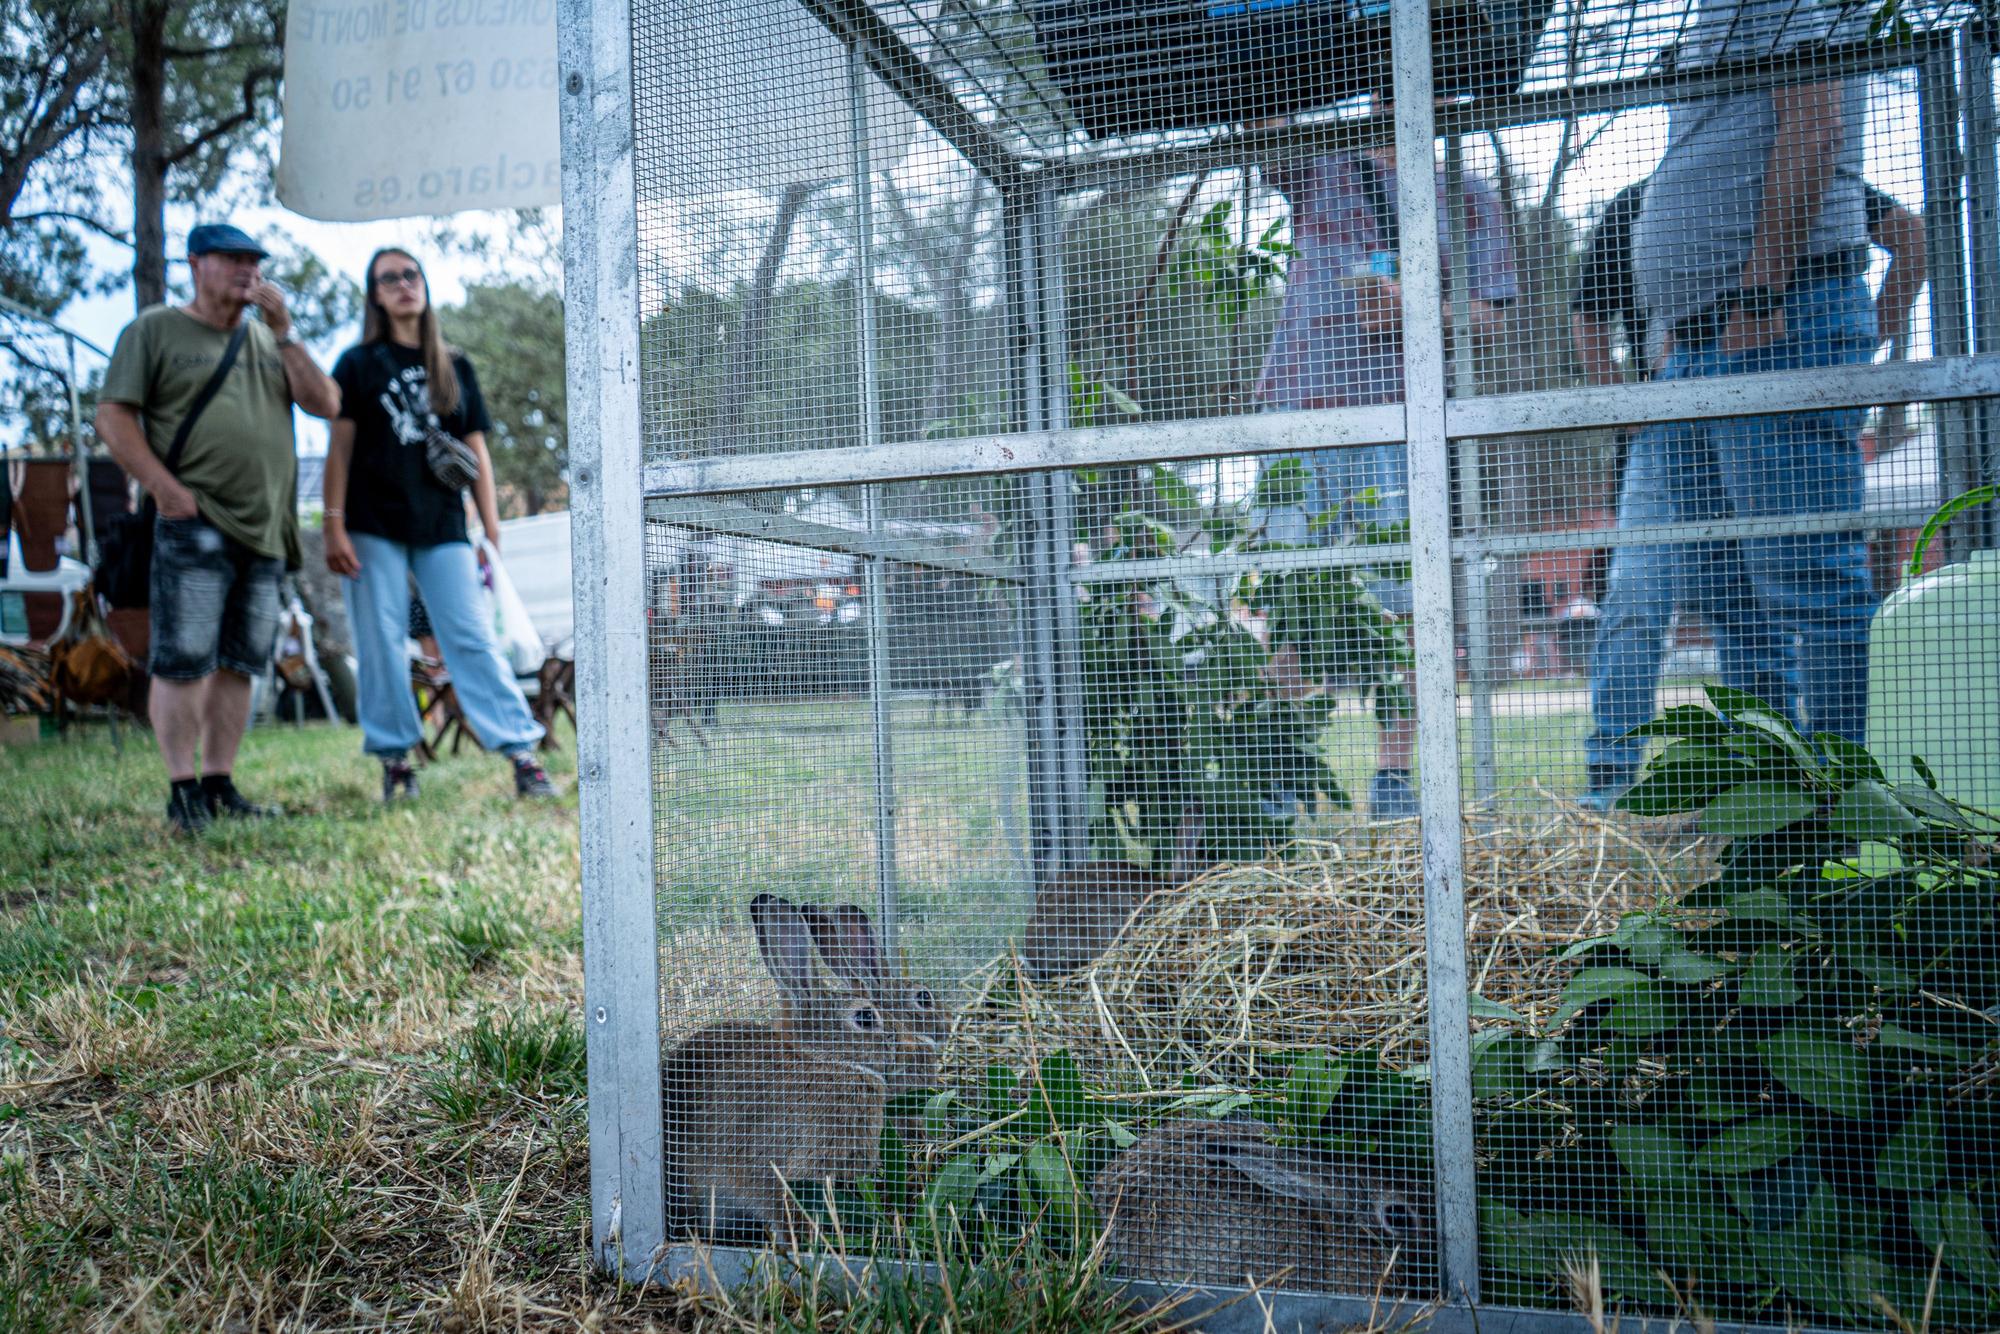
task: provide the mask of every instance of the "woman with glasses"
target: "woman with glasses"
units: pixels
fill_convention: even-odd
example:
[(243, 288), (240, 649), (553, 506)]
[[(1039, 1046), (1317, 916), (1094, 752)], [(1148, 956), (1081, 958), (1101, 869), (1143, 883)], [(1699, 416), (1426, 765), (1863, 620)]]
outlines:
[(422, 269), (406, 251), (384, 248), (369, 261), (362, 341), (342, 354), (332, 373), (344, 392), (324, 475), (326, 564), (343, 582), (359, 663), (359, 713), (366, 751), (383, 764), (382, 799), (416, 795), (417, 783), (407, 755), (422, 740), (421, 722), (411, 690), (406, 639), (414, 575), (466, 721), (482, 744), (513, 761), (517, 796), (546, 797), (555, 793), (534, 752), (543, 732), (496, 647), (477, 560), (469, 540), (462, 492), (437, 480), (428, 460), (428, 433), (435, 428), (466, 442), (479, 462), (473, 494), (487, 539), (497, 551), (499, 531), (493, 472), (484, 437), (491, 424), (470, 361), (443, 342)]

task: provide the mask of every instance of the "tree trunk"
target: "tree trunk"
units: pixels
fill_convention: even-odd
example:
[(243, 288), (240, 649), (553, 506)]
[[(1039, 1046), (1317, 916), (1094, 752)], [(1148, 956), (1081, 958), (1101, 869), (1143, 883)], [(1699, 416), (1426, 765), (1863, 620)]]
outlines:
[(129, 70), (130, 115), (133, 135), (131, 157), (134, 186), (134, 250), (133, 275), (137, 307), (142, 310), (166, 299), (165, 207), (167, 164), (165, 81), (167, 65), (166, 30), (169, 6), (164, 0), (142, 0), (131, 8), (132, 45)]
[(759, 372), (777, 275), (781, 266), (797, 216), (817, 185), (795, 183), (785, 187), (779, 198), (771, 233), (746, 291), (736, 329), (725, 354), (724, 383), (713, 429), (714, 447), (719, 454), (741, 452), (741, 437), (752, 385), (762, 378)]

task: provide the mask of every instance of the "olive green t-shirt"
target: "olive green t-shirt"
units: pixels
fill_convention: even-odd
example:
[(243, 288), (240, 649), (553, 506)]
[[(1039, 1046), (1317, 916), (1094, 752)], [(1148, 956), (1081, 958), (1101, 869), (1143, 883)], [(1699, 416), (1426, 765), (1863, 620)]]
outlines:
[[(249, 319), (248, 335), (221, 387), (195, 424), (175, 473), (195, 495), (202, 518), (257, 553), (285, 560), (294, 569), (301, 563), (296, 513), (297, 470), (291, 397), (279, 350), (269, 330), (259, 320)], [(181, 421), (220, 360), (231, 336), (173, 306), (155, 306), (144, 311), (119, 334), (99, 399), (131, 406), (142, 415), (151, 449), (164, 461)]]

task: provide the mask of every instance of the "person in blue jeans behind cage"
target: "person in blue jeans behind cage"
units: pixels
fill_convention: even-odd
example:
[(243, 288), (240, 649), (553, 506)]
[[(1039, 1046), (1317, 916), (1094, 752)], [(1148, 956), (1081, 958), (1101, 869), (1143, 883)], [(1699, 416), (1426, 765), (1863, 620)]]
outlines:
[[(1393, 142), (1369, 150), (1281, 160), (1263, 165), (1263, 176), (1290, 204), (1292, 258), (1288, 266), (1285, 295), (1255, 393), (1264, 410), (1316, 409), (1396, 402), (1403, 396), (1403, 336), (1397, 264), (1397, 163)], [(1387, 445), (1316, 451), (1304, 458), (1310, 476), (1302, 504), (1262, 510), (1255, 516), (1266, 542), (1293, 546), (1336, 543), (1407, 524), (1410, 512), (1406, 447)], [(1493, 186), (1468, 173), (1462, 177), (1472, 329), (1481, 344), (1497, 335), (1517, 285), (1506, 213)], [(1368, 815), (1377, 820), (1408, 818), (1418, 813), (1411, 775), (1415, 720), (1407, 715), (1385, 724), (1377, 738), (1377, 767), (1369, 788)], [(1267, 675), (1282, 692), (1295, 694), (1318, 687), (1302, 680), (1296, 645), (1276, 645)], [(1448, 292), (1440, 318), (1451, 329), (1450, 280), (1452, 269), (1446, 175), (1437, 171), (1439, 247)], [(1410, 586), (1402, 580), (1376, 579), (1370, 587), (1388, 614), (1406, 618), (1412, 610)], [(1377, 110), (1392, 112), (1385, 98)]]
[[(1664, 381), (1857, 364), (1871, 360), (1877, 345), (1874, 304), (1866, 282), (1868, 236), (1863, 169), (1867, 82), (1857, 77), (1690, 99), (1672, 108), (1667, 149), (1650, 180), (1633, 229), (1634, 275)], [(1667, 586), (1698, 591), (1716, 637), (1724, 682), (1758, 696), (1811, 730), (1864, 740), (1868, 627), (1876, 604), (1860, 531), (1753, 537), (1678, 546)], [(1777, 520), (1817, 513), (1860, 511), (1864, 494), (1859, 409), (1699, 421), (1640, 433), (1633, 441), (1623, 489), (1649, 501), (1629, 522), (1693, 522), (1732, 518)], [(1868, 16), (1857, 7), (1815, 7), (1792, 0), (1718, 0), (1702, 5), (1679, 51), (1681, 68), (1776, 58), (1804, 43), (1864, 39)], [(1603, 701), (1590, 755), (1590, 799), (1606, 803), (1631, 781), (1643, 744), (1605, 733), (1626, 715), (1651, 716), (1651, 689), (1638, 671), (1613, 672), (1635, 706)]]
[(466, 721), (482, 745), (508, 756), (518, 796), (552, 797), (554, 790), (535, 753), (543, 732), (496, 646), (477, 559), (470, 545), (462, 493), (439, 482), (427, 462), (426, 433), (434, 426), (470, 444), (480, 463), (473, 493), (487, 541), (498, 551), (499, 527), (492, 464), (484, 441), (490, 422), (471, 362), (443, 341), (422, 268), (406, 250), (383, 249), (368, 263), (363, 340), (340, 357), (332, 373), (343, 394), (340, 416), (334, 423), (324, 480), (326, 561), (342, 580), (359, 662), (359, 714), (366, 751), (383, 764), (383, 800), (416, 795), (417, 783), (407, 756), (422, 740), (422, 726), (410, 685), (407, 639), (413, 575)]
[[(1677, 607), (1707, 615), (1717, 591), (1687, 577), (1682, 566), (1700, 562), (1702, 550), (1682, 543), (1618, 547), (1614, 553), (1598, 622), (1590, 672), (1593, 729), (1587, 743), (1588, 780), (1584, 805), (1607, 810), (1631, 781), (1640, 758), (1640, 744), (1623, 740), (1626, 733), (1655, 716), (1658, 680), (1673, 613)], [(1572, 301), (1572, 335), (1584, 374), (1594, 384), (1616, 383), (1624, 378), (1612, 354), (1619, 327), (1639, 379), (1651, 378), (1646, 359), (1646, 323), (1632, 269), (1631, 228), (1643, 199), (1644, 181), (1626, 188), (1608, 207), (1585, 248)], [(1879, 340), (1899, 346), (1906, 340), (1912, 308), (1925, 281), (1927, 262), (1922, 218), (1879, 189), (1865, 184), (1864, 209), (1868, 239), (1892, 257), (1875, 302)], [(1619, 529), (1672, 520), (1673, 481), (1664, 474), (1673, 442), (1660, 438), (1687, 429), (1682, 423), (1643, 427), (1621, 443), (1615, 471)], [(1629, 472), (1629, 460), (1636, 452), (1640, 468)], [(1796, 682), (1786, 681), (1787, 696), (1796, 694)]]

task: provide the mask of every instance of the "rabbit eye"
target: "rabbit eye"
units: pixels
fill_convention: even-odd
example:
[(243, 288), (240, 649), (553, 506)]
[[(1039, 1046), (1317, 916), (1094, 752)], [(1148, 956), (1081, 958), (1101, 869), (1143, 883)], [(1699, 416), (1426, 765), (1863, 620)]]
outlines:
[(856, 1029), (863, 1032), (874, 1032), (880, 1027), (880, 1019), (874, 1009), (868, 1006), (859, 1006), (852, 1013), (851, 1022)]
[(912, 1002), (915, 1008), (922, 1011), (929, 1011), (936, 1007), (932, 993), (927, 989), (919, 987), (914, 991), (912, 998)]

